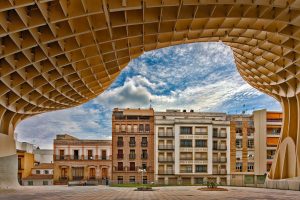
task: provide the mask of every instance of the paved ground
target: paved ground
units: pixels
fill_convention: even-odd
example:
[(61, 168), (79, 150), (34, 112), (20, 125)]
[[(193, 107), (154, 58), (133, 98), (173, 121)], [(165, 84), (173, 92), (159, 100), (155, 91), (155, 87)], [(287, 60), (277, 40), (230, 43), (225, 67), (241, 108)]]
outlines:
[(114, 188), (103, 186), (68, 187), (66, 186), (43, 186), (39, 187), (33, 186), (23, 187), (16, 190), (2, 191), (0, 189), (0, 200), (48, 200), (52, 199), (67, 200), (105, 200), (109, 199), (124, 200), (167, 200), (167, 199), (174, 200), (179, 200), (202, 199), (206, 200), (235, 199), (243, 200), (250, 199), (275, 199), (273, 200), (282, 199), (288, 200), (295, 199), (300, 200), (300, 192), (298, 191), (275, 190), (269, 189), (248, 188), (236, 187), (227, 187), (228, 191), (217, 191), (219, 192), (204, 191), (196, 190), (200, 187), (193, 186), (189, 187), (163, 187), (155, 188), (155, 191), (149, 192), (134, 191), (134, 188)]

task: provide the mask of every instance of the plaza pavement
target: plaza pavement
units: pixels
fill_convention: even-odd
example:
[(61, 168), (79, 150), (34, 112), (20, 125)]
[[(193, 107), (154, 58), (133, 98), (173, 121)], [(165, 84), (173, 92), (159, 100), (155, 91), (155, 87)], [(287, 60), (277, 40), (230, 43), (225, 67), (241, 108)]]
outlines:
[(281, 199), (290, 200), (295, 199), (300, 200), (300, 191), (277, 190), (258, 188), (232, 187), (226, 187), (229, 191), (203, 191), (197, 190), (200, 186), (189, 186), (181, 187), (177, 186), (169, 187), (162, 187), (154, 188), (155, 191), (146, 192), (134, 191), (134, 188), (122, 188), (103, 186), (84, 186), (80, 187), (56, 186), (27, 186), (14, 190), (0, 190), (0, 200), (48, 200), (52, 199), (63, 200), (106, 200), (110, 199), (119, 200), (183, 200), (201, 199), (208, 200), (233, 199), (241, 200), (256, 199), (272, 199), (277, 200)]

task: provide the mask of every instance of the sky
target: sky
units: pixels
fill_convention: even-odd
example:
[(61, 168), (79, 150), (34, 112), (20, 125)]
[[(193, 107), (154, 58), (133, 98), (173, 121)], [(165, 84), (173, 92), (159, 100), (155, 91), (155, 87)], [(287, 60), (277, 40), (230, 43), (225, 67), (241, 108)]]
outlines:
[(164, 111), (167, 109), (184, 109), (198, 111), (225, 112), (231, 114), (240, 114), (243, 110), (250, 114), (254, 110), (261, 109), (265, 109), (277, 111), (281, 110), (280, 104), (272, 98), (253, 88), (242, 79), (237, 70), (235, 65), (232, 51), (229, 47), (220, 42), (213, 43), (203, 43), (187, 44), (170, 47), (148, 52), (130, 62), (111, 86), (104, 92), (94, 99), (80, 106), (68, 109), (40, 114), (32, 117), (21, 122), (16, 128), (16, 137), (18, 141), (24, 141), (32, 143), (43, 148), (53, 148), (53, 140), (57, 134), (63, 134), (67, 133), (82, 139), (111, 139), (111, 119), (112, 109), (116, 107), (123, 108), (147, 108), (151, 106), (157, 111)]

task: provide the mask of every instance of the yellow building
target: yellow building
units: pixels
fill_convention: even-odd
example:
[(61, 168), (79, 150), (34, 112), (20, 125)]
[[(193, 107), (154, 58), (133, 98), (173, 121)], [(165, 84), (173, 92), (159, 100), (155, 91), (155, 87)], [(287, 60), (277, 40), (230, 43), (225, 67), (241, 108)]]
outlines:
[(25, 150), (17, 150), (18, 160), (18, 180), (21, 185), (22, 185), (22, 180), (27, 177), (31, 174), (31, 170), (34, 166), (34, 154), (26, 152)]

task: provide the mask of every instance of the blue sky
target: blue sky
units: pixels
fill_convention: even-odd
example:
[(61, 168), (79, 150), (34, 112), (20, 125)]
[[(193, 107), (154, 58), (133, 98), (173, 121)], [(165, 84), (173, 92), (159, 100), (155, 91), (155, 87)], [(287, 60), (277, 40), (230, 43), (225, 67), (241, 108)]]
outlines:
[(199, 43), (195, 44), (188, 44), (165, 48), (159, 50), (148, 52), (136, 59), (130, 62), (110, 88), (96, 98), (85, 104), (74, 108), (42, 114), (32, 117), (20, 123), (16, 129), (16, 133), (18, 141), (27, 141), (38, 145), (43, 148), (52, 148), (52, 143), (56, 134), (68, 133), (80, 138), (95, 139), (107, 139), (111, 138), (111, 112), (113, 108), (118, 107), (124, 108), (141, 107), (149, 107), (151, 98), (153, 108), (158, 111), (163, 111), (166, 109), (193, 109), (196, 111), (208, 111), (225, 112), (233, 114), (240, 113), (245, 109), (249, 113), (256, 109), (281, 110), (280, 104), (271, 97), (264, 94), (253, 88), (243, 80), (237, 71), (231, 49), (227, 46), (221, 43)]

